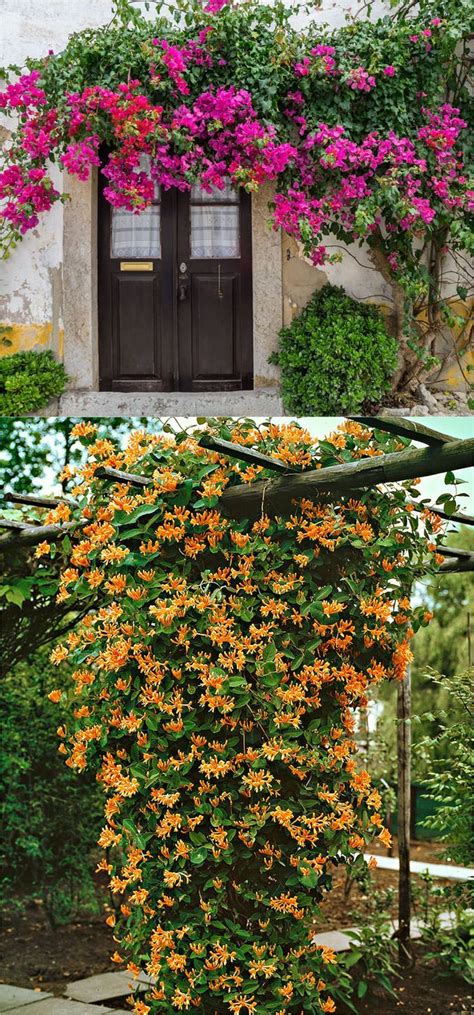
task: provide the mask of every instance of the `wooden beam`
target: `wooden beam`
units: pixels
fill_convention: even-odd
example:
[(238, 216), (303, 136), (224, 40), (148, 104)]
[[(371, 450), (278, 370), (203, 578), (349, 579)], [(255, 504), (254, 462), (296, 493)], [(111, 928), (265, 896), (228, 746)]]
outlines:
[(18, 530), (22, 530), (35, 527), (34, 526), (25, 521), (21, 521), (7, 518), (0, 516), (0, 528), (5, 529)]
[(398, 684), (397, 697), (397, 775), (398, 844), (399, 866), (398, 933), (399, 963), (406, 966), (411, 960), (410, 925), (411, 907), (410, 860), (411, 775), (411, 672), (408, 666), (405, 678)]
[(436, 448), (409, 449), (373, 458), (364, 458), (357, 461), (315, 470), (310, 470), (275, 480), (265, 480), (254, 483), (232, 486), (224, 490), (219, 502), (222, 509), (231, 516), (240, 519), (256, 520), (263, 513), (270, 515), (291, 513), (293, 501), (303, 498), (316, 500), (322, 495), (336, 495), (387, 483), (442, 473), (448, 470), (468, 468), (474, 463), (474, 437), (466, 440), (451, 441)]
[(107, 466), (103, 466), (96, 470), (95, 477), (113, 480), (116, 482), (123, 483), (140, 487), (152, 485), (154, 479), (137, 474), (124, 472)]
[(474, 517), (457, 512), (452, 514), (450, 514), (442, 509), (435, 505), (418, 503), (414, 501), (410, 502), (415, 510), (421, 512), (426, 510), (448, 521), (459, 522), (466, 525), (474, 526)]
[(33, 506), (53, 508), (58, 506), (63, 503), (75, 504), (73, 500), (67, 498), (53, 497), (34, 495), (20, 494), (13, 492), (6, 492), (3, 496), (6, 501), (22, 504), (33, 505)]
[(439, 552), (446, 556), (457, 558), (468, 558), (472, 556), (471, 550), (465, 550), (460, 548), (444, 546), (439, 547)]
[(10, 534), (0, 535), (0, 551), (13, 546), (23, 547), (29, 545), (35, 545), (41, 542), (57, 539), (65, 535), (71, 530), (81, 526), (84, 522), (73, 521), (64, 523), (60, 525), (32, 526), (23, 526)]
[(440, 547), (439, 552), (444, 556), (449, 558), (441, 564), (439, 570), (440, 573), (459, 573), (474, 572), (474, 553), (467, 553), (460, 556), (456, 554), (456, 556), (446, 555), (446, 548)]
[(438, 446), (441, 444), (453, 442), (454, 438), (421, 424), (409, 419), (386, 416), (364, 417), (355, 416), (349, 418), (368, 426), (372, 429), (376, 429), (402, 437), (407, 437), (430, 446)]
[(263, 454), (252, 448), (215, 438), (209, 435), (205, 435), (198, 440), (200, 446), (228, 457), (237, 459), (251, 464), (256, 466), (260, 466), (281, 473), (293, 473), (296, 471), (282, 461)]

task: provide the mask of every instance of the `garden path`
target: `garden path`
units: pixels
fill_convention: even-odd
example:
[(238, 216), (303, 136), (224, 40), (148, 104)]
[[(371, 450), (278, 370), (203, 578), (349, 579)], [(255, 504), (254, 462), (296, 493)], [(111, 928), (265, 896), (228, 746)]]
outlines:
[[(121, 1004), (132, 988), (145, 991), (152, 978), (141, 972), (135, 981), (126, 971), (119, 971), (100, 974), (67, 984), (66, 997), (60, 998), (39, 990), (32, 990), (4, 984), (0, 984), (0, 1014), (17, 1015), (131, 1015), (126, 1010), (114, 1005)], [(318, 933), (313, 940), (317, 944), (331, 948), (336, 952), (347, 951), (356, 943), (358, 928), (354, 927), (342, 930)], [(411, 939), (419, 939), (422, 935), (422, 922), (413, 918), (411, 925)], [(451, 913), (440, 914), (441, 925), (449, 926), (452, 919)], [(395, 932), (399, 922), (394, 920), (392, 924)]]
[[(456, 880), (465, 881), (474, 879), (474, 868), (469, 868), (448, 864), (439, 864), (422, 861), (411, 860), (410, 865), (410, 870), (412, 874), (422, 874), (428, 872), (433, 878), (440, 878), (448, 880)], [(378, 868), (382, 869), (398, 871), (399, 867), (399, 858), (367, 853), (363, 856), (367, 862), (372, 859), (376, 859)]]

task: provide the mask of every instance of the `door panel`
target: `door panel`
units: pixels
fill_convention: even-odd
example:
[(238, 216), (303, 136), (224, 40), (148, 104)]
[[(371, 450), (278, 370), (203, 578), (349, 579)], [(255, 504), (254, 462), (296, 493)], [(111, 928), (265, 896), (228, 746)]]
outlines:
[(102, 183), (99, 204), (99, 339), (100, 387), (104, 390), (220, 390), (252, 388), (252, 302), (250, 197), (227, 186), (225, 191), (209, 194), (194, 186), (191, 193), (157, 192), (153, 205), (139, 216), (122, 210), (113, 210), (103, 197)]
[(118, 274), (114, 280), (116, 291), (114, 302), (117, 308), (117, 350), (116, 375), (117, 379), (156, 377), (160, 378), (162, 374), (161, 368), (160, 325), (158, 309), (160, 302), (160, 276), (151, 273), (144, 276)]
[(196, 273), (192, 274), (191, 294), (191, 315), (193, 362), (193, 381), (202, 384), (207, 382), (214, 387), (220, 381), (229, 381), (237, 376), (238, 346), (238, 325), (236, 309), (238, 305), (238, 277), (234, 275), (221, 276), (220, 289), (215, 275)]

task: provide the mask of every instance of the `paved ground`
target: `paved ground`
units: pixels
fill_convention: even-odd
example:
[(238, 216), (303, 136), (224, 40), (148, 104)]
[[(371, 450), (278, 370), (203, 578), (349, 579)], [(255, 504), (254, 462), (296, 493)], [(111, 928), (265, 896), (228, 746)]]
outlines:
[[(434, 878), (440, 878), (448, 880), (454, 880), (465, 881), (474, 879), (474, 869), (447, 864), (438, 864), (427, 862), (410, 860), (410, 869), (411, 873), (419, 874), (427, 872)], [(398, 857), (390, 857), (366, 853), (363, 858), (367, 861), (374, 858), (377, 862), (377, 866), (381, 869), (397, 871), (399, 868), (399, 861)]]
[[(30, 990), (0, 983), (0, 1013), (11, 1015), (131, 1015), (126, 1009), (115, 1006), (114, 1002), (118, 999), (123, 1003), (123, 999), (132, 991), (145, 991), (151, 981), (150, 977), (141, 972), (135, 980), (127, 972), (120, 971), (100, 974), (67, 984), (66, 997), (59, 998), (39, 990)], [(331, 948), (337, 952), (348, 951), (355, 942), (358, 935), (358, 927), (317, 934), (314, 939), (315, 943)], [(414, 919), (411, 924), (411, 937), (416, 940), (422, 936), (422, 923)], [(450, 913), (442, 913), (439, 920), (448, 927), (452, 919)], [(398, 921), (392, 921), (394, 932), (398, 926)]]

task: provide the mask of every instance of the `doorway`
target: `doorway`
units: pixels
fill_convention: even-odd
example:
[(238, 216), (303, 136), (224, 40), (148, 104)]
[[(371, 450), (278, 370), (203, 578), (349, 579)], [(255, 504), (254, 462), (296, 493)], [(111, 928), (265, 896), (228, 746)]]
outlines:
[(137, 215), (122, 209), (115, 209), (104, 199), (101, 180), (99, 199), (98, 247), (99, 261), (99, 365), (101, 390), (129, 391), (199, 391), (253, 389), (252, 282), (251, 200), (248, 194), (227, 184), (223, 191), (215, 189), (210, 194), (196, 185), (190, 192), (164, 191), (156, 187), (153, 205)]

